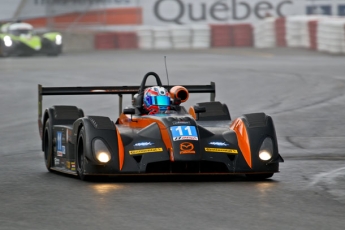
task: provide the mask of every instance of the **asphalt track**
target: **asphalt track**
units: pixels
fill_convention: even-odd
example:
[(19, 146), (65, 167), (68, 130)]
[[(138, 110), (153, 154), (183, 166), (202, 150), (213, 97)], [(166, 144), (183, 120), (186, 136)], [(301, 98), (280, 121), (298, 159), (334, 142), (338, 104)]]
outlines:
[[(66, 54), (56, 58), (40, 57), (27, 57), (0, 59), (0, 218), (0, 230), (23, 229), (140, 229), (144, 230), (161, 229), (268, 229), (344, 229), (345, 197), (345, 57), (329, 55), (305, 50), (287, 49), (213, 49), (198, 51), (110, 51), (87, 53)], [(265, 112), (273, 117), (277, 132), (280, 152), (286, 162), (281, 165), (281, 171), (270, 180), (259, 182), (248, 181), (241, 177), (164, 177), (121, 179), (116, 178), (93, 182), (83, 182), (76, 178), (47, 172), (44, 165), (37, 125), (37, 83), (46, 86), (138, 85), (147, 71), (156, 71), (166, 83), (163, 58), (167, 54), (170, 84), (208, 84), (211, 80), (216, 82), (217, 92), (216, 99), (227, 103), (233, 118), (249, 112)], [(118, 114), (117, 105), (117, 96), (44, 97), (44, 108), (56, 104), (74, 104), (82, 108), (89, 115), (105, 115), (115, 120)], [(209, 98), (205, 95), (192, 95), (186, 106)]]

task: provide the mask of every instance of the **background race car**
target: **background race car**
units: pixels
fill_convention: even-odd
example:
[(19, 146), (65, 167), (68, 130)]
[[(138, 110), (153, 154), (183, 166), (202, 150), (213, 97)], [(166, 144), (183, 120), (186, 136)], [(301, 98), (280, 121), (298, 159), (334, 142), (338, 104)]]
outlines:
[(55, 56), (59, 55), (62, 51), (62, 35), (57, 32), (53, 32), (43, 33), (42, 35), (38, 35), (33, 31), (33, 26), (27, 23), (19, 22), (14, 23), (9, 23), (3, 24), (0, 28), (0, 56), (6, 57), (9, 56), (20, 56), (24, 55), (45, 54), (51, 56)]

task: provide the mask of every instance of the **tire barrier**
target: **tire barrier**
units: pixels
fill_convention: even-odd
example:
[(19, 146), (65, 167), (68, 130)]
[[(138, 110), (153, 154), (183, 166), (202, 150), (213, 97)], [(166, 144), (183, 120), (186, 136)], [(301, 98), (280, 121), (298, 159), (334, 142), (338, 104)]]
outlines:
[(275, 18), (271, 17), (272, 18), (267, 18), (264, 20), (254, 25), (254, 47), (259, 48), (269, 48), (274, 47), (276, 46), (275, 31)]
[(233, 30), (233, 26), (231, 25), (211, 25), (211, 46), (214, 47), (228, 47), (233, 46), (233, 35), (232, 37)]
[(234, 48), (235, 47), (252, 47), (253, 45), (253, 26), (250, 24), (237, 24), (232, 26), (233, 30), (232, 34), (233, 38), (233, 40), (232, 38)]
[(115, 48), (118, 49), (137, 49), (138, 47), (137, 34), (134, 32), (116, 32), (114, 35), (114, 40)]
[(138, 48), (141, 49), (153, 49), (153, 32), (151, 27), (147, 26), (143, 26), (136, 28), (136, 31), (138, 39)]
[(94, 41), (95, 37), (93, 32), (83, 31), (60, 31), (62, 35), (63, 39), (63, 52), (65, 53), (72, 52), (93, 51), (94, 49)]
[(290, 47), (306, 47), (308, 42), (306, 38), (307, 38), (306, 34), (307, 30), (306, 25), (306, 20), (305, 16), (293, 16), (295, 17), (290, 17), (286, 19), (286, 38), (287, 46)]
[(192, 34), (191, 43), (192, 48), (196, 49), (209, 48), (211, 44), (211, 30), (209, 26), (207, 25), (192, 25), (191, 28), (190, 26)]
[(107, 32), (101, 32), (103, 33), (99, 33), (95, 34), (94, 45), (95, 49), (98, 50), (102, 50), (115, 49), (115, 33)]
[(344, 54), (345, 52), (345, 18), (333, 18), (329, 19), (325, 19), (318, 21), (317, 34), (317, 50), (327, 52), (333, 54)]
[(192, 32), (190, 28), (186, 26), (172, 26), (168, 29), (170, 29), (170, 32), (172, 44), (173, 48), (178, 49), (187, 49), (191, 48), (191, 44)]
[(253, 28), (251, 24), (235, 24), (233, 25), (228, 24), (224, 25), (211, 25), (211, 46), (214, 47), (248, 47), (253, 46)]
[(135, 30), (138, 40), (138, 48), (141, 49), (188, 49), (192, 48), (195, 49), (206, 48), (210, 47), (210, 27), (207, 25), (193, 25), (189, 26), (185, 26), (155, 27), (145, 26), (137, 27)]
[(173, 47), (171, 40), (169, 28), (165, 27), (153, 27), (153, 48), (156, 49), (172, 49)]
[(310, 49), (315, 50), (317, 50), (317, 31), (318, 21), (316, 20), (312, 20), (308, 22), (309, 39), (310, 41)]
[(309, 22), (314, 22), (323, 18), (323, 16), (293, 16), (286, 19), (286, 36), (287, 46), (290, 47), (296, 47), (311, 48), (311, 36), (310, 32), (314, 32), (309, 30)]
[(94, 43), (94, 48), (97, 50), (119, 49), (134, 49), (138, 48), (137, 34), (134, 32), (101, 32), (103, 33), (99, 33), (95, 34)]
[(286, 28), (285, 23), (286, 25), (286, 19), (284, 18), (278, 18), (276, 19), (275, 20), (275, 31), (276, 45), (279, 47), (285, 47), (287, 46), (286, 37)]
[(289, 47), (304, 48), (325, 52), (332, 54), (345, 54), (345, 17), (338, 17), (315, 15), (309, 16), (293, 16), (285, 18), (275, 18), (275, 19), (268, 18), (257, 24), (255, 27), (254, 39), (256, 48), (263, 48), (274, 47), (274, 42), (268, 38), (272, 32), (272, 27), (270, 23), (274, 20), (275, 46), (280, 47), (285, 46)]
[(293, 16), (285, 18), (278, 18), (268, 17), (254, 25), (248, 24), (223, 24), (178, 26), (158, 27), (142, 26), (127, 32), (101, 32), (96, 34), (94, 38), (94, 48), (97, 49), (168, 49), (191, 49), (215, 47), (254, 47), (259, 48), (282, 47), (309, 48), (308, 49), (337, 54), (341, 54), (345, 53), (345, 17), (317, 16), (312, 16)]

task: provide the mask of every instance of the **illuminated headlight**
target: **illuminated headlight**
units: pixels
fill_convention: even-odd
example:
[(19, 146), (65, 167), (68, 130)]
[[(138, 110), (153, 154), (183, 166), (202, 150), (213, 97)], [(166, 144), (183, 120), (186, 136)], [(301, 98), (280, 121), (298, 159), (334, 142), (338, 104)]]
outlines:
[(267, 161), (271, 159), (273, 155), (273, 142), (271, 138), (269, 137), (267, 137), (263, 142), (259, 151), (259, 158), (264, 161)]
[(5, 36), (3, 39), (5, 46), (8, 47), (12, 46), (13, 43), (11, 37), (9, 36)]
[(56, 35), (55, 40), (56, 45), (61, 45), (62, 43), (62, 36), (60, 35)]
[(96, 139), (93, 144), (93, 148), (94, 154), (97, 160), (102, 163), (106, 163), (110, 161), (111, 157), (111, 155), (109, 149), (108, 149), (103, 141), (99, 139)]

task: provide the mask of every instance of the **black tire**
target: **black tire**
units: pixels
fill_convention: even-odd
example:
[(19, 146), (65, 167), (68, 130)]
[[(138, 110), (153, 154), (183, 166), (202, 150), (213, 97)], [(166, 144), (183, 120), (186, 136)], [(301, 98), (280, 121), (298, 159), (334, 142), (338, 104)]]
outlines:
[(43, 135), (44, 155), (46, 168), (50, 172), (53, 170), (50, 168), (54, 166), (53, 147), (53, 140), (52, 142), (53, 137), (53, 133), (52, 128), (51, 128), (49, 123), (49, 119), (48, 118), (45, 124), (45, 128), (43, 134)]
[(3, 41), (1, 39), (0, 44), (0, 57), (9, 57), (10, 55), (10, 53), (6, 51), (6, 48)]
[(246, 174), (246, 177), (251, 180), (264, 180), (270, 178), (275, 174), (273, 173), (265, 173), (261, 174)]
[(80, 179), (84, 181), (85, 181), (89, 180), (89, 176), (85, 175), (84, 173), (86, 160), (85, 157), (85, 151), (84, 153), (85, 148), (85, 144), (86, 136), (85, 129), (83, 126), (80, 130), (78, 137), (77, 148), (77, 154), (76, 161), (77, 173)]

